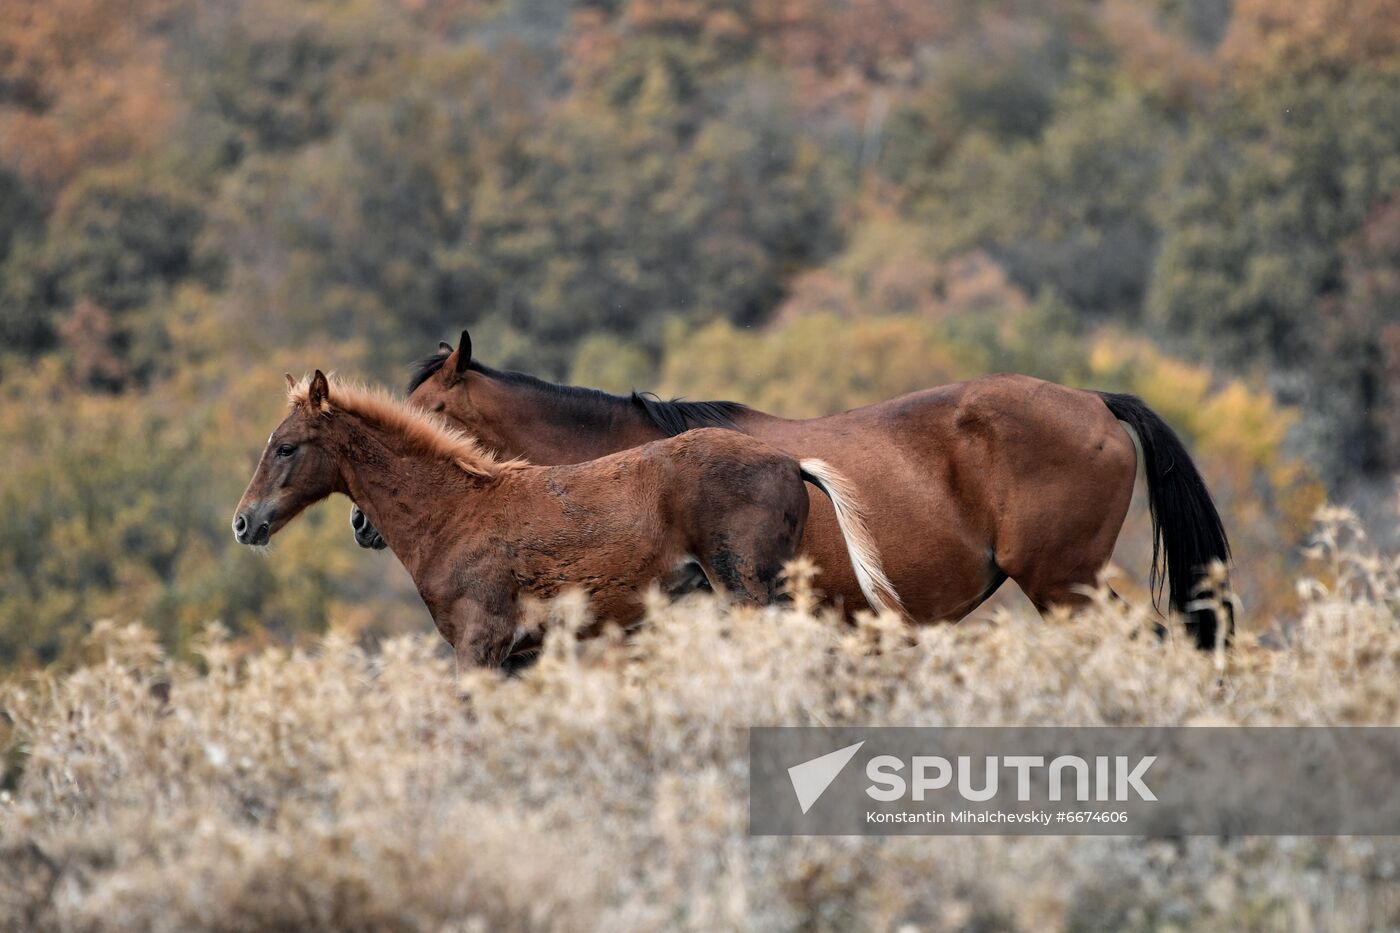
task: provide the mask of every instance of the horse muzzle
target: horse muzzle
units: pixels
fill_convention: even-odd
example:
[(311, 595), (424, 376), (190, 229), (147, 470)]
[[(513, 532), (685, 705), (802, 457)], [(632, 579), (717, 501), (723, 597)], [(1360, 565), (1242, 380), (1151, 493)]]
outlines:
[(272, 525), (272, 517), (267, 510), (252, 507), (241, 511), (234, 517), (232, 524), (233, 534), (238, 543), (251, 546), (259, 546), (267, 544), (271, 537)]
[(378, 550), (386, 548), (388, 544), (358, 506), (352, 506), (350, 521), (356, 542), (362, 548)]

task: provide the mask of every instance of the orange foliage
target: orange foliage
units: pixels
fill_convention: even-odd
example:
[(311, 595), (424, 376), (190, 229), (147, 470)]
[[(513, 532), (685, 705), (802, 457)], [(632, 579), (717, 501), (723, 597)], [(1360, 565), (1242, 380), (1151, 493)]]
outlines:
[(574, 13), (565, 40), (565, 56), (566, 68), (576, 86), (594, 86), (599, 85), (623, 43), (622, 36), (615, 30), (605, 14), (601, 10), (587, 9)]
[(133, 0), (119, 4), (102, 0), (7, 0), (0, 13), (0, 81), (18, 89), (0, 109), (0, 158), (16, 167), (29, 182), (52, 195), (83, 169), (152, 151), (163, 141), (162, 133), (176, 115), (176, 103), (161, 61), (164, 47), (152, 29), (171, 6), (171, 0)]
[(869, 221), (854, 232), (845, 252), (825, 266), (795, 276), (786, 299), (779, 307), (774, 320), (785, 323), (813, 313), (834, 313), (846, 319), (868, 318), (876, 315), (909, 314), (931, 323), (982, 314), (1004, 317), (1026, 310), (1028, 297), (1009, 280), (1004, 269), (985, 252), (973, 251), (939, 259), (928, 228), (887, 217)]
[(1208, 55), (1193, 46), (1185, 37), (1165, 29), (1155, 19), (1150, 10), (1131, 0), (1108, 0), (1100, 10), (1100, 19), (1105, 35), (1118, 54), (1120, 66), (1133, 83), (1164, 98), (1170, 105), (1181, 106), (1202, 99), (1214, 86), (1218, 77), (1216, 64)]
[(644, 33), (680, 32), (689, 37), (698, 37), (701, 42), (742, 39), (752, 35), (754, 23), (752, 18), (741, 15), (742, 6), (732, 0), (632, 0), (624, 10), (623, 20), (630, 29)]
[(946, 5), (918, 0), (851, 0), (842, 4), (825, 0), (761, 0), (754, 6), (761, 23), (761, 46), (781, 62), (794, 83), (798, 100), (810, 110), (840, 109), (859, 119), (865, 119), (877, 91), (886, 86), (910, 86), (917, 80), (920, 51), (947, 39), (952, 32), (952, 17)]
[(72, 312), (59, 322), (58, 331), (63, 344), (72, 358), (72, 374), (81, 385), (120, 388), (129, 376), (129, 366), (113, 348), (113, 341), (117, 335), (117, 329), (109, 312), (89, 299), (83, 298), (77, 302)]
[(831, 77), (849, 73), (866, 80), (880, 80), (907, 65), (925, 45), (947, 38), (951, 30), (950, 17), (944, 5), (914, 0), (856, 0), (836, 4), (822, 0), (764, 0), (755, 7), (767, 43), (789, 67)]
[(1321, 69), (1396, 61), (1400, 43), (1400, 4), (1392, 0), (1237, 0), (1229, 30), (1219, 52), (1224, 62), (1238, 73), (1265, 77), (1280, 72), (1300, 73)]
[(596, 9), (576, 13), (571, 24), (568, 57), (575, 76), (583, 83), (604, 72), (627, 35), (676, 35), (702, 49), (759, 50), (780, 64), (795, 88), (797, 101), (810, 110), (841, 109), (861, 119), (875, 92), (888, 85), (909, 86), (915, 83), (920, 52), (952, 35), (954, 17), (944, 5), (916, 0), (756, 0), (750, 3), (731, 0), (631, 0), (614, 20)]

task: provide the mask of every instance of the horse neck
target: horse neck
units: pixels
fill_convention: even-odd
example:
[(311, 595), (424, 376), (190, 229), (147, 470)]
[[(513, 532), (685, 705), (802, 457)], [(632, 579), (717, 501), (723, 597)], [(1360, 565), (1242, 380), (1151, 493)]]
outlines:
[(588, 461), (663, 438), (664, 434), (638, 409), (626, 399), (601, 396), (571, 395), (528, 383), (515, 383), (487, 376), (472, 386), (473, 408), (494, 435), (501, 456), (520, 457), (537, 464), (567, 464)]
[(414, 579), (434, 549), (431, 544), (461, 536), (455, 529), (451, 538), (444, 536), (450, 526), (459, 525), (461, 516), (495, 481), (491, 479), (472, 476), (442, 456), (421, 453), (396, 433), (356, 417), (347, 424), (341, 444), (341, 480), (344, 490), (368, 517)]

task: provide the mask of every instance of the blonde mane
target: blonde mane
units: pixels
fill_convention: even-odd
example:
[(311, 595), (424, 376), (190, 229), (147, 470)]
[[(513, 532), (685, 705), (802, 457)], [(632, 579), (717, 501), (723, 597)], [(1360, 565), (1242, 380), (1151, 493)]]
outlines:
[[(524, 460), (501, 460), (486, 449), (472, 436), (452, 425), (436, 414), (410, 404), (391, 395), (387, 390), (342, 381), (332, 376), (327, 378), (330, 389), (328, 405), (322, 414), (343, 411), (397, 435), (416, 452), (450, 461), (471, 476), (489, 479), (508, 471), (528, 465)], [(311, 377), (306, 377), (288, 388), (289, 408), (310, 408), (309, 392)]]

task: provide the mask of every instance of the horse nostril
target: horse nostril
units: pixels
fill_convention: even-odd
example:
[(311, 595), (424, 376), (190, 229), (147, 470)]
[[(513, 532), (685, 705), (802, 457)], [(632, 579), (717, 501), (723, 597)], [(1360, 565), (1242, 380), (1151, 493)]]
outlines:
[(247, 531), (247, 522), (245, 516), (241, 515), (236, 516), (233, 522), (233, 529), (235, 534), (241, 536)]
[(365, 521), (363, 513), (357, 509), (352, 511), (351, 522), (353, 528), (358, 531), (363, 527)]

